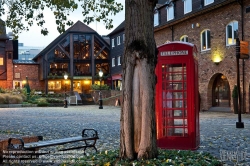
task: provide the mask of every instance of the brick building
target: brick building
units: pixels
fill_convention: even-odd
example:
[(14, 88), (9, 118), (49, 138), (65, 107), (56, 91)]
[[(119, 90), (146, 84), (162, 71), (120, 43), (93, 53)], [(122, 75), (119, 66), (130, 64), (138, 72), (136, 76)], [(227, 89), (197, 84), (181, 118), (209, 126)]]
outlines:
[[(0, 25), (1, 29), (0, 42), (0, 88), (15, 89), (24, 87), (26, 77), (28, 77), (29, 84), (31, 89), (38, 90), (47, 93), (51, 91), (58, 93), (66, 91), (76, 91), (79, 93), (89, 93), (90, 87), (93, 84), (100, 84), (100, 80), (97, 76), (99, 71), (102, 70), (106, 78), (110, 72), (109, 65), (109, 39), (106, 39), (101, 36), (95, 31), (86, 25), (79, 21), (71, 27), (53, 41), (37, 55), (31, 60), (18, 60), (18, 42), (10, 39), (6, 34), (6, 32), (3, 21)], [(64, 73), (69, 76), (67, 80), (64, 79)], [(102, 79), (102, 84), (107, 83), (107, 80)]]
[[(212, 107), (227, 107), (233, 109), (232, 99), (231, 94), (234, 86), (237, 82), (236, 53), (235, 47), (236, 43), (236, 35), (238, 34), (239, 39), (248, 42), (250, 41), (250, 0), (241, 0), (237, 1), (233, 0), (165, 0), (158, 4), (155, 13), (155, 39), (158, 46), (171, 41), (181, 41), (193, 43), (197, 46), (199, 53), (198, 57), (199, 63), (199, 89), (201, 100), (201, 110), (208, 110)], [(243, 112), (249, 112), (250, 90), (250, 64), (249, 59), (240, 59), (240, 76), (242, 103), (241, 103)]]

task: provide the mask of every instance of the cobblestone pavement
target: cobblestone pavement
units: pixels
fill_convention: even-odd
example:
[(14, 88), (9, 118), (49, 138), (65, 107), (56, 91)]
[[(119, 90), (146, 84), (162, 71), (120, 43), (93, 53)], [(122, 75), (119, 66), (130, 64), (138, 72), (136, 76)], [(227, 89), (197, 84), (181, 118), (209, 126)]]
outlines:
[[(120, 112), (120, 107), (108, 106), (104, 106), (104, 109), (98, 109), (98, 105), (93, 105), (89, 106), (71, 106), (67, 108), (52, 107), (40, 108), (42, 107), (22, 108), (0, 108), (0, 140), (11, 137), (19, 137), (24, 136), (39, 135), (43, 136), (45, 140), (70, 137), (71, 136), (80, 136), (83, 128), (93, 128), (97, 130), (100, 138), (97, 142), (96, 147), (100, 150), (110, 150), (119, 148)], [(200, 112), (200, 125), (201, 143), (200, 148), (196, 151), (201, 152), (208, 152), (220, 159), (230, 160), (230, 159), (234, 160), (235, 155), (240, 160), (244, 159), (246, 161), (238, 161), (243, 164), (250, 165), (250, 114), (242, 115), (242, 120), (246, 128), (242, 129), (237, 129), (235, 124), (238, 120), (238, 116), (232, 113), (218, 112)], [(226, 163), (234, 165), (232, 161), (227, 161)]]

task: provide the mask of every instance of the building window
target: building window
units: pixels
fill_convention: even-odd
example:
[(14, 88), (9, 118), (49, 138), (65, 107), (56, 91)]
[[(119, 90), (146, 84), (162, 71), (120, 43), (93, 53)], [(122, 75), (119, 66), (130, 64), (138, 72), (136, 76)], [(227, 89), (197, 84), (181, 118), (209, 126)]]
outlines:
[(211, 49), (210, 40), (210, 30), (204, 30), (201, 34), (201, 51), (211, 50), (209, 49)]
[(205, 3), (204, 4), (205, 6), (210, 4), (214, 2), (214, 0), (204, 0)]
[(4, 61), (3, 58), (0, 58), (0, 66), (4, 65)]
[(173, 19), (174, 19), (174, 6), (171, 2), (167, 7), (166, 10), (167, 8), (167, 21), (169, 21)]
[(236, 21), (232, 21), (234, 22), (231, 22), (227, 25), (226, 30), (226, 45), (235, 45), (236, 43), (236, 39), (237, 35), (236, 34), (238, 30), (238, 22)]
[(15, 73), (15, 75), (14, 75), (16, 79), (20, 78), (20, 73)]
[(118, 65), (121, 65), (121, 56), (118, 56), (118, 60), (117, 58), (118, 62)]
[(116, 66), (115, 65), (115, 58), (112, 58), (112, 67)]
[(125, 41), (125, 34), (123, 34), (123, 44)]
[(112, 39), (112, 48), (115, 47), (114, 39)]
[(155, 10), (154, 17), (154, 26), (158, 26), (159, 24), (159, 14), (157, 10)]
[(184, 14), (188, 13), (192, 11), (192, 0), (184, 0)]
[[(61, 81), (48, 81), (48, 89), (51, 90), (60, 90), (61, 88)], [(67, 84), (68, 83), (64, 83), (64, 88), (66, 88)]]
[(180, 41), (184, 42), (188, 42), (188, 36), (187, 35), (183, 35), (180, 39)]
[(22, 89), (22, 82), (20, 81), (13, 81), (13, 89)]
[(120, 36), (118, 36), (117, 39), (117, 45), (120, 45)]

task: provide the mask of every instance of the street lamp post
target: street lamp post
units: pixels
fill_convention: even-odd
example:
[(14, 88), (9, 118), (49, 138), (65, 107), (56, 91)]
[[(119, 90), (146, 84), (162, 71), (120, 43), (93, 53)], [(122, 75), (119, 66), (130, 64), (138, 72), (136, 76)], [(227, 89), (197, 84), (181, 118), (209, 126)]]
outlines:
[(101, 88), (101, 84), (103, 73), (101, 69), (100, 68), (99, 75), (100, 81), (100, 85), (99, 98), (99, 109), (103, 109), (103, 105), (102, 96)]
[(64, 101), (64, 108), (67, 108), (68, 102), (67, 104), (66, 95), (66, 81), (68, 77), (68, 76), (65, 72), (64, 76), (65, 82), (64, 86), (65, 84), (64, 88), (65, 86), (64, 90), (65, 88), (65, 91), (64, 98), (65, 96)]

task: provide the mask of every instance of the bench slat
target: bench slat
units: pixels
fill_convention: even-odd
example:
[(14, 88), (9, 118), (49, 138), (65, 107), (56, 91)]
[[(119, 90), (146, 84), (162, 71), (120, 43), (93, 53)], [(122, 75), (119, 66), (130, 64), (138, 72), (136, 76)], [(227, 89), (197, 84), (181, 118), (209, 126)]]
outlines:
[(87, 137), (77, 136), (79, 137), (74, 137), (59, 139), (55, 140), (41, 141), (37, 142), (29, 143), (24, 144), (24, 148), (27, 149), (40, 148), (50, 146), (57, 145), (61, 145), (65, 144), (70, 143), (81, 141), (90, 140), (95, 140), (99, 138)]

